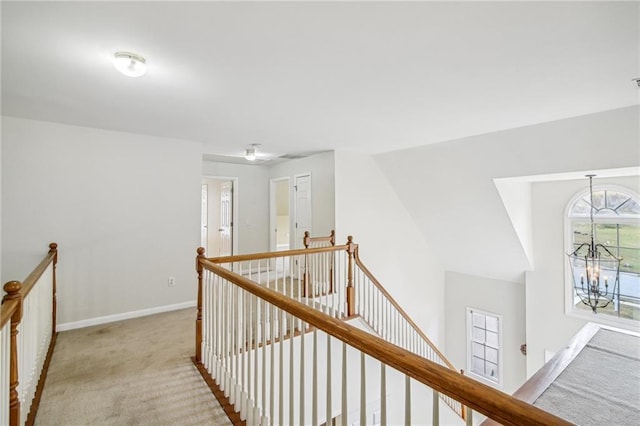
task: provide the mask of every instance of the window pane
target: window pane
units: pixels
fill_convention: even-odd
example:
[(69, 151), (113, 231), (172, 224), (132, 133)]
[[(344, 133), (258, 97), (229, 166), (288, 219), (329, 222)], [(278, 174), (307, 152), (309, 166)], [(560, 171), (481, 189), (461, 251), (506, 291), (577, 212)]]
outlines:
[(640, 277), (638, 274), (624, 273), (620, 274), (619, 290), (621, 297), (625, 300), (629, 302), (634, 302), (640, 305)]
[(571, 216), (589, 216), (590, 214), (590, 206), (586, 200), (580, 199), (574, 205), (571, 210), (569, 214)]
[(485, 330), (475, 327), (473, 327), (472, 336), (472, 340), (476, 342), (483, 343), (485, 342)]
[(640, 215), (640, 205), (634, 200), (630, 200), (618, 208), (617, 212), (621, 215)]
[(488, 331), (486, 334), (486, 342), (487, 346), (490, 346), (494, 348), (498, 348), (498, 334), (493, 332)]
[(620, 248), (620, 255), (622, 258), (620, 265), (620, 271), (622, 272), (640, 274), (640, 249), (632, 249)]
[(473, 325), (474, 327), (485, 328), (485, 316), (481, 314), (475, 313), (472, 314), (473, 321)]
[(485, 359), (485, 348), (483, 344), (478, 344), (480, 343), (473, 342), (472, 345), (472, 356)]
[(617, 191), (607, 190), (606, 193), (606, 204), (608, 208), (615, 209), (619, 207), (628, 200), (631, 198), (628, 195)]
[(620, 246), (622, 247), (629, 248), (633, 248), (640, 249), (640, 224), (619, 224)]
[(499, 377), (498, 372), (498, 365), (487, 361), (485, 364), (485, 374), (487, 377), (495, 379), (497, 381)]
[(485, 374), (484, 364), (484, 360), (480, 358), (473, 357), (472, 360), (472, 364), (471, 368), (474, 373), (484, 376)]
[(586, 222), (573, 222), (573, 240), (575, 245), (574, 250), (579, 245), (583, 243), (590, 243), (590, 224)]
[[(604, 191), (595, 191), (593, 194), (593, 204), (592, 204), (595, 209), (601, 209), (605, 207), (604, 200)], [(586, 194), (585, 198), (586, 198), (588, 201), (590, 196)]]
[[(611, 250), (610, 246), (617, 246), (618, 242), (618, 224), (600, 224), (596, 223), (596, 237), (595, 239), (597, 244), (602, 244), (606, 246)], [(612, 250), (613, 254), (615, 254), (615, 250)]]
[(486, 354), (485, 359), (495, 364), (499, 363), (498, 362), (498, 350), (493, 348), (487, 347), (486, 350)]
[(486, 330), (498, 333), (498, 319), (495, 317), (487, 316), (486, 319)]

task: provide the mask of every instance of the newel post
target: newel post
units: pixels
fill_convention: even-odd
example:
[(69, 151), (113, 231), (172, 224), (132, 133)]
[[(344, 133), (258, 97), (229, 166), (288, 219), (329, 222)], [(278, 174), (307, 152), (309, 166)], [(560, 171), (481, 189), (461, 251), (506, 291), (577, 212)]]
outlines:
[(353, 243), (353, 236), (348, 236), (347, 246), (348, 260), (348, 273), (347, 280), (346, 299), (346, 303), (347, 317), (355, 316), (355, 290), (353, 278), (353, 268), (354, 256), (357, 244)]
[(196, 338), (195, 347), (196, 351), (195, 356), (196, 362), (201, 363), (202, 339), (202, 302), (203, 282), (202, 284), (203, 276), (203, 267), (200, 261), (205, 258), (205, 250), (202, 246), (197, 249), (196, 268), (198, 279), (197, 307), (196, 330)]
[(19, 381), (18, 374), (17, 336), (18, 332), (17, 328), (22, 318), (22, 304), (21, 283), (17, 281), (10, 281), (5, 284), (3, 288), (8, 293), (3, 297), (3, 301), (18, 300), (18, 305), (11, 319), (10, 350), (10, 381), (9, 392), (10, 402), (9, 406), (10, 412), (9, 411), (10, 426), (18, 426), (20, 423), (20, 406), (17, 389)]
[(49, 244), (49, 253), (53, 255), (53, 278), (52, 285), (53, 289), (52, 300), (52, 335), (55, 335), (56, 331), (57, 317), (57, 298), (56, 281), (57, 271), (56, 273), (58, 258), (57, 243), (54, 242)]
[[(304, 254), (304, 259), (303, 282), (302, 285), (302, 292), (301, 297), (307, 297), (309, 293), (313, 294), (310, 288), (308, 293), (307, 288), (310, 282), (310, 278), (308, 270), (308, 255)], [(305, 231), (303, 239), (303, 244), (306, 250), (310, 247), (311, 239), (309, 231)]]

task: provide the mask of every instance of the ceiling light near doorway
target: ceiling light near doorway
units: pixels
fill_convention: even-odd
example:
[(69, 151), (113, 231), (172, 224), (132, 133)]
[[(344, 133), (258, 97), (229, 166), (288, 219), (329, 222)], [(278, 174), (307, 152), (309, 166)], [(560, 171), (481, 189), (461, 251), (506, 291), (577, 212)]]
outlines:
[(251, 146), (246, 148), (245, 155), (245, 159), (249, 161), (255, 161), (257, 157), (256, 156), (257, 147), (261, 145), (259, 144), (252, 144)]
[(145, 74), (147, 69), (146, 62), (142, 56), (128, 52), (116, 52), (113, 59), (114, 67), (123, 74), (130, 77), (139, 77)]

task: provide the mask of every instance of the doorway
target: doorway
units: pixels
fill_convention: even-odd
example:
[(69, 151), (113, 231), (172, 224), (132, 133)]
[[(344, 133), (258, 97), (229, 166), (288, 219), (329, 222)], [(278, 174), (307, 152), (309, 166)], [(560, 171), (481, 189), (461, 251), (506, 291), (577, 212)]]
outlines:
[(290, 249), (290, 224), (291, 220), (290, 209), (290, 181), (289, 177), (271, 179), (270, 184), (270, 222), (271, 236), (270, 238), (272, 251), (281, 251)]
[(295, 232), (295, 239), (293, 248), (302, 248), (305, 231), (309, 231), (311, 234), (312, 222), (312, 213), (311, 174), (295, 175), (295, 182), (294, 186), (295, 196), (295, 216), (294, 220)]
[(201, 246), (205, 248), (206, 257), (229, 256), (236, 252), (236, 245), (237, 237), (234, 217), (237, 215), (235, 198), (236, 178), (204, 177), (202, 181), (201, 228)]

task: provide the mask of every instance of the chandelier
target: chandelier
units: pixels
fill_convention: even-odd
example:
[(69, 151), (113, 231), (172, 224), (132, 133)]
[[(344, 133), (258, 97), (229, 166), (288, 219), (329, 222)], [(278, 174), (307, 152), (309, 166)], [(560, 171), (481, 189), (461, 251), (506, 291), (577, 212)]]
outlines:
[(596, 229), (594, 219), (594, 205), (592, 179), (596, 175), (585, 175), (589, 178), (590, 200), (590, 241), (580, 244), (572, 253), (568, 254), (573, 277), (575, 293), (582, 303), (589, 306), (595, 314), (598, 308), (605, 308), (612, 302), (618, 290), (619, 282), (619, 269), (622, 258), (617, 257), (604, 245), (596, 242)]

